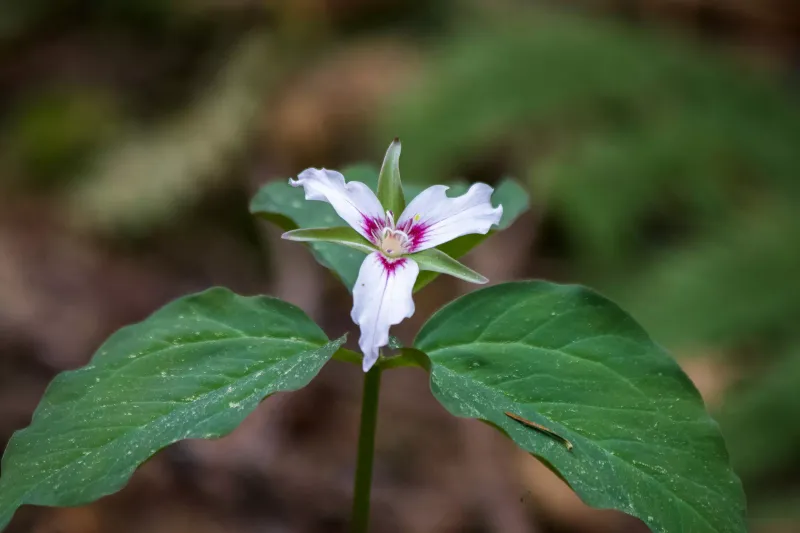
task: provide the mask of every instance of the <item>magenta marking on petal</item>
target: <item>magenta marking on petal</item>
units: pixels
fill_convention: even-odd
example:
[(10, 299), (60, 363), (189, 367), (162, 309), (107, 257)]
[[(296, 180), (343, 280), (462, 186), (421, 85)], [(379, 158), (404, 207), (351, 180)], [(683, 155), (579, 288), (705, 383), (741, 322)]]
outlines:
[(396, 270), (404, 265), (407, 260), (403, 258), (395, 259), (390, 259), (386, 257), (382, 254), (377, 254), (380, 262), (386, 272), (388, 277), (390, 277), (395, 274)]
[(411, 219), (407, 220), (401, 224), (397, 225), (396, 229), (405, 233), (409, 233), (408, 232), (413, 223), (414, 222)]
[(409, 253), (412, 253), (418, 249), (426, 240), (426, 233), (429, 226), (422, 224), (410, 224), (410, 228), (405, 231), (409, 240)]
[(362, 227), (364, 231), (369, 237), (372, 242), (377, 245), (379, 244), (379, 238), (378, 236), (385, 225), (383, 221), (377, 218), (362, 215)]

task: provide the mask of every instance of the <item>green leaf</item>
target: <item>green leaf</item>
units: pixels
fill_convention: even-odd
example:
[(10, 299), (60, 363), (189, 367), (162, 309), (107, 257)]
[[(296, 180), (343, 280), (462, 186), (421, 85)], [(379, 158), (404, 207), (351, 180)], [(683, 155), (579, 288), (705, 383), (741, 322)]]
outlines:
[(349, 247), (363, 252), (368, 254), (376, 250), (374, 246), (357, 232), (349, 227), (331, 227), (329, 228), (315, 228), (291, 230), (283, 234), (282, 238), (293, 241), (302, 242), (329, 242)]
[[(286, 231), (301, 228), (305, 229), (341, 226), (342, 222), (331, 206), (324, 202), (305, 200), (303, 189), (290, 187), (284, 182), (272, 182), (262, 187), (251, 201), (250, 212), (274, 223)], [(364, 256), (355, 250), (326, 242), (311, 242), (310, 247), (317, 261), (330, 270), (352, 291)], [(505, 229), (528, 208), (528, 194), (517, 182), (505, 178), (497, 187), (493, 195), (493, 205), (503, 205), (504, 210), (498, 230)], [(444, 244), (438, 248), (457, 260), (488, 237), (491, 233), (487, 235), (467, 235)], [(342, 172), (348, 181), (361, 181), (374, 190), (377, 186), (378, 173), (372, 166), (360, 165), (347, 168)], [(415, 291), (426, 285), (438, 276), (439, 272), (421, 271), (415, 286)], [(456, 196), (465, 193), (468, 188), (467, 184), (461, 182), (450, 184), (449, 196)], [(413, 185), (405, 185), (405, 197), (414, 198), (424, 187)]]
[(14, 434), (3, 458), (0, 485), (0, 530), (8, 523), (16, 508), (23, 504), (63, 506), (81, 505), (121, 489), (139, 465), (163, 447), (184, 438), (218, 438), (232, 431), (264, 398), (276, 392), (295, 390), (306, 385), (344, 342), (344, 338), (330, 342), (320, 328), (295, 306), (270, 297), (240, 297), (225, 289), (216, 288), (172, 302), (142, 322), (119, 330), (101, 346), (88, 366), (61, 374), (51, 383), (29, 427)]
[[(502, 429), (518, 446), (540, 458), (573, 488), (583, 501), (594, 507), (617, 509), (641, 519), (654, 531), (744, 532), (745, 501), (740, 482), (730, 467), (726, 449), (717, 425), (706, 412), (696, 389), (674, 360), (648, 337), (632, 318), (608, 300), (585, 288), (531, 281), (498, 285), (469, 294), (444, 307), (423, 327), (414, 346), (427, 354), (431, 362), (431, 389), (438, 400), (454, 415), (484, 420)], [(558, 439), (511, 419), (506, 411), (547, 428), (574, 444), (572, 452)]]
[(405, 199), (400, 176), (399, 163), (399, 159), (401, 151), (401, 144), (399, 139), (395, 138), (388, 148), (379, 174), (377, 188), (377, 196), (384, 208), (392, 211), (397, 219), (405, 208)]
[(417, 262), (421, 270), (447, 274), (472, 283), (481, 284), (487, 283), (488, 279), (477, 272), (464, 265), (443, 252), (434, 248), (422, 251), (411, 255), (410, 258)]

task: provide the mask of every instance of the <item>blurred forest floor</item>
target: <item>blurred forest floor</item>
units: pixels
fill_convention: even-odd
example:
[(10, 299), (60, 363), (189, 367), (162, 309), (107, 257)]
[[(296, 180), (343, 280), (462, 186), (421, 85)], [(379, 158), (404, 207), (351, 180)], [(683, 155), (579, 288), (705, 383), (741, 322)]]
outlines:
[[(97, 345), (117, 328), (143, 318), (172, 298), (219, 284), (244, 294), (269, 293), (299, 305), (332, 335), (351, 329), (349, 295), (301, 246), (279, 240), (279, 232), (247, 214), (248, 200), (263, 182), (288, 178), (309, 166), (339, 168), (360, 160), (377, 164), (392, 137), (403, 138), (403, 180), (429, 184), (459, 176), (495, 184), (504, 175), (516, 176), (532, 190), (533, 211), (469, 255), (466, 262), (496, 283), (526, 276), (589, 284), (619, 301), (679, 358), (720, 422), (750, 501), (753, 531), (788, 532), (800, 529), (800, 295), (800, 113), (796, 91), (800, 51), (800, 7), (790, 0), (610, 0), (550, 2), (439, 0), (409, 4), (395, 0), (222, 1), (96, 0), (0, 0), (0, 374), (0, 441), (27, 424), (46, 386), (56, 373), (86, 364)], [(308, 388), (268, 399), (233, 435), (217, 441), (186, 441), (170, 446), (145, 465), (122, 492), (85, 507), (70, 509), (22, 509), (9, 532), (347, 532), (362, 376), (360, 370), (333, 360)], [(373, 495), (374, 532), (580, 532), (646, 531), (642, 523), (615, 512), (587, 509), (554, 474), (485, 425), (452, 418), (432, 398), (423, 372), (403, 369), (387, 374), (382, 394)], [(470, 287), (442, 277), (417, 296), (417, 313), (395, 332), (407, 341), (434, 310)]]

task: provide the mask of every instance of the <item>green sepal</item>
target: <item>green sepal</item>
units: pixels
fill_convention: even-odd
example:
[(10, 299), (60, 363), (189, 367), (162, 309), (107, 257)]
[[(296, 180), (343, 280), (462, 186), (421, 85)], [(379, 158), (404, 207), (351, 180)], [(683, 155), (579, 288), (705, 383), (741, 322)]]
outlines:
[(299, 242), (328, 242), (343, 245), (363, 252), (368, 254), (377, 250), (373, 245), (356, 231), (349, 227), (329, 227), (327, 228), (313, 228), (292, 230), (287, 232), (282, 235), (283, 239)]
[(421, 270), (447, 274), (471, 283), (484, 284), (490, 281), (485, 277), (461, 263), (440, 250), (433, 248), (416, 253), (411, 255), (410, 258), (417, 262)]
[(399, 139), (396, 138), (390, 145), (386, 153), (379, 175), (377, 187), (377, 196), (379, 200), (384, 208), (393, 212), (395, 219), (399, 218), (405, 208), (405, 199), (400, 176), (399, 165), (399, 159), (401, 151), (401, 144)]

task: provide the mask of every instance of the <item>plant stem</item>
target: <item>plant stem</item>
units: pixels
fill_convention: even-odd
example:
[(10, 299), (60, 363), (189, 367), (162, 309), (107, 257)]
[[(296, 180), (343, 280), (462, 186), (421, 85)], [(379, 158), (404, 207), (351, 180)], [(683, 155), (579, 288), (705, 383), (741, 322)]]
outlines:
[(370, 371), (365, 374), (362, 403), (357, 462), (355, 476), (354, 497), (352, 519), (352, 533), (366, 533), (368, 529), (370, 502), (370, 497), (376, 426), (377, 419), (381, 369), (376, 364)]

